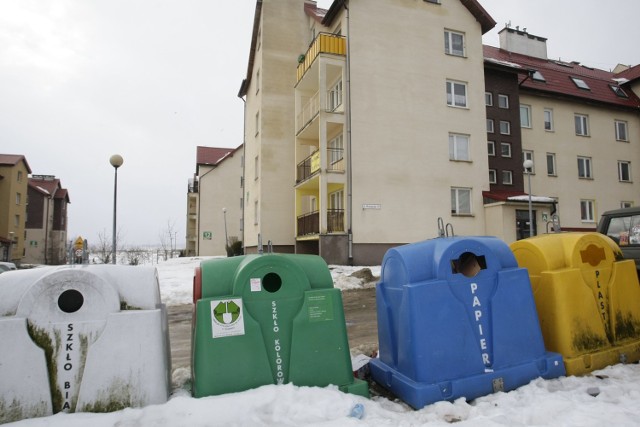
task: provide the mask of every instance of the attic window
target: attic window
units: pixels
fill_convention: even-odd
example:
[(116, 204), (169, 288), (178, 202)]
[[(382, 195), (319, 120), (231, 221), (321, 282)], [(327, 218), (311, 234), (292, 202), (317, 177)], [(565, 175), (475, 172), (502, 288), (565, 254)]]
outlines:
[(542, 74), (539, 71), (535, 70), (532, 76), (533, 80), (542, 82), (546, 82), (546, 80)]
[(628, 98), (628, 96), (624, 91), (623, 89), (618, 86), (613, 85), (609, 85), (609, 86), (615, 94), (619, 97), (624, 98)]
[(426, 2), (436, 4), (440, 4), (440, 0), (423, 0)]
[(590, 88), (585, 81), (579, 78), (573, 77), (571, 77), (572, 80), (577, 87), (581, 89), (590, 90)]

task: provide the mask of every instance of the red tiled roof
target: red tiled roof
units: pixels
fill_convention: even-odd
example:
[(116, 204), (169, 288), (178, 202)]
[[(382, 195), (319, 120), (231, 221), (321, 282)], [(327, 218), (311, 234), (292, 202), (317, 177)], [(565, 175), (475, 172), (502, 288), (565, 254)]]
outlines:
[(223, 148), (211, 147), (197, 146), (197, 152), (196, 161), (197, 165), (218, 165), (222, 161), (237, 149)]
[(38, 177), (31, 177), (28, 182), (29, 186), (42, 193), (50, 194), (53, 198), (58, 199), (65, 199), (69, 204), (70, 202), (68, 190), (61, 187), (61, 182), (58, 178), (52, 177), (47, 179)]
[[(518, 65), (528, 70), (537, 70), (544, 76), (545, 82), (537, 81), (525, 74), (519, 76), (521, 88), (580, 99), (636, 109), (640, 109), (640, 98), (628, 88), (623, 89), (628, 98), (617, 96), (610, 86), (617, 86), (617, 82), (613, 80), (621, 75), (610, 72), (588, 67), (572, 62), (567, 63), (553, 60), (533, 57), (512, 52), (491, 46), (483, 45), (485, 59), (502, 61)], [(590, 90), (578, 88), (570, 77), (576, 77), (581, 79), (589, 86)]]
[(615, 74), (615, 78), (623, 78), (630, 81), (636, 80), (636, 79), (640, 78), (640, 65), (637, 65), (619, 73)]
[(31, 170), (24, 155), (23, 155), (0, 154), (0, 165), (4, 165), (13, 166), (17, 165), (20, 161), (23, 161), (25, 165), (28, 172), (29, 173), (31, 173)]
[(305, 1), (304, 8), (305, 13), (319, 23), (321, 23), (327, 12), (327, 9), (318, 8), (316, 2), (311, 2)]

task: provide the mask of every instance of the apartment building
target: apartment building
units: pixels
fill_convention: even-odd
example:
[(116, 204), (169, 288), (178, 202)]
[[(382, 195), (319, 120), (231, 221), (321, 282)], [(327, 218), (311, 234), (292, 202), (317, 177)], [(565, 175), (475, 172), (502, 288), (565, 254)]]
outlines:
[(189, 182), (187, 202), (187, 223), (186, 256), (204, 256), (227, 255), (226, 246), (237, 240), (242, 241), (241, 222), (243, 202), (242, 197), (242, 145), (236, 149), (198, 146), (196, 154), (196, 170), (193, 178)]
[(0, 260), (13, 262), (19, 265), (22, 261), (25, 253), (25, 224), (28, 184), (28, 175), (32, 172), (24, 155), (0, 154)]
[[(522, 229), (528, 227), (528, 214), (526, 203), (528, 189), (522, 180), (530, 178), (534, 204), (534, 235), (549, 231), (554, 214), (559, 220), (561, 229), (567, 231), (594, 231), (602, 211), (638, 204), (640, 191), (638, 171), (640, 155), (636, 142), (640, 136), (640, 100), (633, 91), (640, 73), (637, 67), (616, 73), (587, 67), (576, 62), (566, 62), (547, 58), (546, 39), (517, 29), (505, 28), (500, 33), (500, 48), (484, 46), (488, 145), (491, 189), (485, 195), (487, 218), (487, 233), (497, 235), (510, 242), (529, 235)], [(523, 170), (524, 159), (534, 162), (531, 170)]]
[(25, 255), (22, 262), (32, 264), (58, 265), (67, 263), (67, 241), (68, 207), (70, 199), (68, 190), (62, 187), (60, 179), (50, 175), (32, 175), (28, 181), (28, 200), (25, 230)]
[(438, 217), (451, 224), (457, 234), (477, 234), (484, 229), (483, 191), (489, 190), (487, 175), (482, 35), (496, 24), (476, 0), (403, 2), (394, 0), (372, 2), (335, 0), (329, 10), (318, 9), (314, 1), (262, 1), (257, 2), (249, 67), (239, 95), (246, 98), (245, 235), (247, 250), (256, 244), (258, 234), (274, 242), (274, 248), (319, 254), (331, 263), (378, 264), (389, 247), (437, 235)]

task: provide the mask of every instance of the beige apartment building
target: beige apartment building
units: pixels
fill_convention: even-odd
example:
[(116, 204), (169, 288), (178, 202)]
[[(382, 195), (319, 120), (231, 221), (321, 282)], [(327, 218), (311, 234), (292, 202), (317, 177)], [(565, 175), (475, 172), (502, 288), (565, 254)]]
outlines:
[(316, 253), (333, 263), (378, 264), (388, 247), (436, 236), (439, 217), (459, 234), (476, 234), (484, 228), (483, 191), (489, 188), (487, 180), (476, 179), (487, 175), (482, 35), (496, 24), (477, 1), (335, 1), (328, 11), (318, 9), (313, 1), (291, 0), (283, 1), (257, 1), (248, 72), (239, 95), (246, 98), (245, 131), (245, 241), (247, 251), (256, 250), (258, 235), (271, 241), (276, 250)]
[(21, 264), (25, 251), (25, 224), (27, 201), (28, 175), (32, 172), (24, 155), (0, 154), (0, 260), (13, 262), (17, 264)]
[[(640, 200), (640, 150), (637, 145), (640, 137), (640, 100), (632, 90), (633, 81), (640, 77), (638, 71), (626, 70), (628, 78), (623, 78), (621, 74), (587, 67), (576, 62), (566, 62), (547, 58), (546, 39), (517, 29), (505, 28), (500, 33), (500, 48), (485, 46), (485, 58), (493, 64), (500, 63), (512, 68), (518, 79), (516, 90), (509, 93), (504, 84), (493, 80), (491, 85), (487, 84), (487, 99), (493, 98), (493, 110), (498, 102), (513, 105), (501, 105), (502, 109), (519, 108), (519, 123), (510, 123), (517, 126), (521, 136), (521, 153), (504, 153), (499, 149), (506, 144), (510, 135), (502, 132), (497, 123), (488, 134), (490, 159), (503, 156), (516, 159), (517, 173), (522, 174), (524, 160), (534, 161), (530, 171), (531, 191), (535, 200), (549, 199), (552, 203), (536, 204), (534, 211), (536, 235), (549, 230), (553, 215), (557, 215), (562, 231), (594, 231), (601, 213), (607, 210), (636, 205)], [(529, 235), (516, 235), (516, 221), (514, 212), (526, 210), (526, 198), (516, 196), (527, 194), (529, 189), (520, 182), (520, 187), (513, 182), (511, 201), (497, 203), (509, 208), (500, 210), (502, 217), (496, 214), (496, 203), (487, 204), (487, 210), (493, 212), (487, 222), (487, 232), (499, 236), (509, 242)], [(501, 177), (505, 167), (496, 169), (497, 177)], [(487, 100), (488, 111), (492, 108)]]
[(198, 146), (196, 156), (196, 171), (189, 183), (187, 202), (187, 221), (186, 256), (223, 256), (227, 254), (226, 247), (236, 240), (242, 240), (241, 227), (242, 205), (242, 146), (235, 149)]

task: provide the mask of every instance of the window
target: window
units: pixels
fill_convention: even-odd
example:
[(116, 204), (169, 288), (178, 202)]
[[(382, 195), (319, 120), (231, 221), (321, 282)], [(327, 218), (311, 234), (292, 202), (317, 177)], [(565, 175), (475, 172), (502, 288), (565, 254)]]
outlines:
[(510, 158), (511, 156), (511, 144), (509, 143), (504, 143), (504, 142), (500, 144), (501, 146), (501, 156)]
[(531, 108), (529, 105), (525, 105), (521, 104), (520, 107), (520, 117), (521, 127), (526, 128), (531, 128)]
[(343, 160), (343, 135), (339, 134), (338, 136), (329, 141), (328, 147), (329, 155), (329, 170), (343, 170), (344, 168), (342, 160)]
[(512, 178), (513, 174), (512, 171), (507, 170), (503, 170), (502, 173), (502, 183), (505, 185), (511, 185), (513, 184), (513, 180)]
[(577, 162), (578, 160), (578, 170), (579, 178), (588, 179), (592, 179), (592, 172), (591, 157), (578, 157)]
[(538, 70), (534, 71), (532, 76), (533, 80), (542, 82), (546, 82), (546, 80), (542, 74), (538, 71), (536, 71)]
[(469, 148), (469, 136), (467, 135), (449, 133), (449, 152), (450, 160), (466, 161), (470, 161)]
[(619, 181), (622, 182), (631, 182), (630, 163), (631, 162), (623, 161), (618, 161), (618, 171)]
[(555, 153), (548, 153), (546, 154), (547, 162), (547, 175), (552, 176), (556, 176), (556, 164)]
[(588, 116), (580, 114), (575, 114), (575, 129), (576, 135), (584, 136), (588, 136), (589, 134), (588, 123)]
[(258, 225), (259, 213), (259, 206), (258, 201), (257, 199), (254, 203), (254, 225)]
[(491, 92), (485, 92), (485, 105), (488, 106), (493, 106), (493, 96)]
[(19, 227), (20, 225), (20, 215), (15, 215), (14, 220), (14, 225), (15, 227)]
[(544, 129), (547, 131), (553, 131), (553, 110), (549, 109), (544, 109)]
[(495, 142), (493, 141), (488, 141), (487, 145), (488, 153), (489, 156), (495, 156)]
[(328, 105), (328, 111), (334, 111), (342, 105), (343, 92), (342, 87), (342, 81), (340, 78), (336, 83), (329, 91), (327, 99)]
[(492, 184), (496, 184), (497, 182), (497, 171), (494, 169), (489, 169), (489, 183)]
[(609, 86), (615, 94), (619, 97), (624, 98), (628, 98), (628, 96), (624, 91), (623, 89), (618, 86), (610, 85)]
[(440, 0), (423, 0), (426, 2), (436, 4), (440, 4)]
[(464, 56), (464, 34), (462, 33), (446, 30), (445, 31), (445, 53), (451, 55), (460, 56)]
[(451, 213), (455, 215), (467, 215), (471, 214), (471, 189), (467, 188), (451, 188)]
[(631, 201), (621, 201), (620, 206), (620, 208), (629, 208), (633, 206), (633, 202)]
[(510, 127), (510, 122), (508, 121), (500, 121), (500, 133), (505, 135), (509, 135), (511, 134)]
[(530, 168), (524, 168), (524, 171), (527, 173), (535, 174), (535, 164), (534, 160), (533, 151), (529, 150), (524, 150), (523, 153), (523, 162), (527, 160), (528, 160), (532, 161), (534, 165)]
[(258, 69), (256, 73), (256, 95), (259, 92), (260, 88), (260, 70)]
[(20, 205), (21, 203), (21, 193), (16, 193), (16, 205)]
[(259, 134), (260, 122), (260, 112), (257, 112), (255, 116), (255, 135), (257, 135)]
[(628, 141), (627, 125), (627, 121), (620, 121), (616, 120), (615, 123), (616, 140), (619, 141)]
[(578, 88), (586, 90), (590, 90), (590, 88), (584, 80), (576, 77), (571, 77), (571, 79)]
[(498, 104), (499, 108), (508, 109), (509, 107), (509, 99), (508, 95), (499, 94), (498, 97)]
[(447, 99), (447, 105), (457, 107), (467, 107), (467, 98), (466, 94), (467, 90), (467, 86), (466, 83), (450, 81), (446, 81)]
[(256, 156), (254, 160), (255, 180), (257, 180), (259, 176), (259, 156)]
[(487, 132), (490, 133), (494, 133), (494, 123), (493, 119), (487, 119), (486, 122), (487, 128)]
[(594, 214), (594, 200), (580, 200), (581, 216), (581, 220), (587, 222), (594, 222), (595, 215)]
[(22, 175), (23, 177), (22, 171), (18, 171), (17, 174), (17, 181), (20, 182), (22, 181)]

